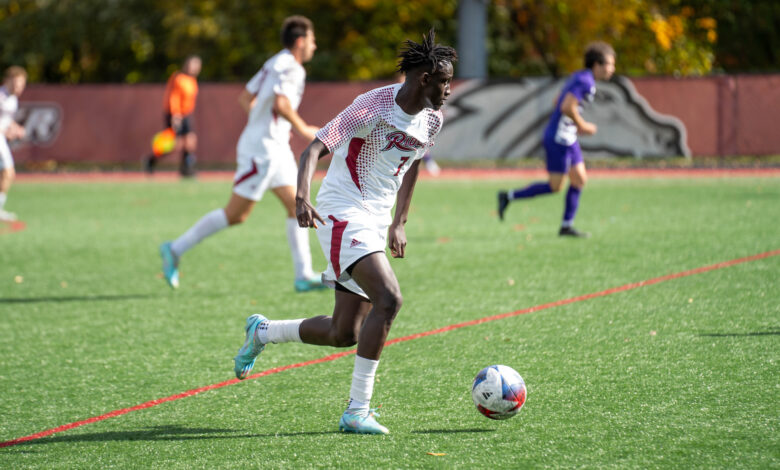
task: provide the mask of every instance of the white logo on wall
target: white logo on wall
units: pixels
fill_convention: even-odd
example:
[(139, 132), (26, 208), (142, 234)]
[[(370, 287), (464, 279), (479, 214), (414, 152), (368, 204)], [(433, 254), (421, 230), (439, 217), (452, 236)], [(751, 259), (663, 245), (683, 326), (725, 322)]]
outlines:
[[(558, 94), (565, 83), (565, 79), (532, 78), (510, 81), (470, 81), (459, 86), (448, 101), (445, 111), (445, 124), (433, 150), (435, 158), (455, 160), (482, 159), (486, 158), (503, 160), (531, 157), (544, 157), (542, 138)], [(679, 119), (655, 112), (627, 78), (615, 77), (611, 82), (597, 82), (597, 93), (592, 103), (583, 103), (583, 118), (598, 125), (599, 132), (593, 136), (578, 136), (585, 157), (643, 157), (690, 156), (685, 127)]]
[(49, 146), (55, 141), (60, 131), (62, 118), (62, 112), (60, 107), (57, 103), (35, 102), (21, 102), (18, 110), (14, 117), (17, 122), (25, 128), (26, 134), (24, 139), (14, 141), (10, 144), (14, 147), (30, 144), (38, 146)]

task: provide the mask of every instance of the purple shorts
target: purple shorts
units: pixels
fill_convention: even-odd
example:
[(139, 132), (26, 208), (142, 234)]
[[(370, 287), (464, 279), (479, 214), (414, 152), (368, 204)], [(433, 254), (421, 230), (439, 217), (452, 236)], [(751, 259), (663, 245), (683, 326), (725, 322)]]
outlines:
[(570, 146), (562, 145), (545, 139), (544, 146), (546, 153), (546, 159), (547, 171), (551, 173), (561, 173), (566, 174), (572, 166), (583, 162), (583, 157), (578, 141)]

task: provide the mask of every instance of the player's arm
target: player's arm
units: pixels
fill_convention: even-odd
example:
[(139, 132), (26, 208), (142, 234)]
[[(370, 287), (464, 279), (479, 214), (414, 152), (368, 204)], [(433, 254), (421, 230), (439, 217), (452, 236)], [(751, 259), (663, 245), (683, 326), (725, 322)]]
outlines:
[(319, 128), (315, 126), (311, 126), (306, 123), (292, 106), (287, 96), (280, 94), (276, 94), (273, 105), (273, 110), (291, 123), (295, 131), (307, 140), (310, 141), (314, 139), (315, 135)]
[(183, 119), (182, 108), (182, 103), (184, 99), (184, 91), (177, 77), (175, 79), (168, 98), (168, 108), (171, 114), (171, 122), (173, 130), (178, 130), (180, 127)]
[(252, 93), (245, 88), (244, 88), (238, 98), (238, 102), (242, 109), (248, 114), (254, 106), (256, 102), (256, 95)]
[(408, 218), (408, 213), (410, 206), (413, 193), (419, 173), (419, 165), (421, 160), (414, 161), (405, 175), (401, 186), (397, 195), (395, 213), (393, 221), (388, 230), (388, 245), (391, 251), (391, 255), (396, 258), (403, 258), (405, 254), (405, 249), (407, 242), (404, 226)]
[(12, 140), (23, 139), (26, 134), (26, 129), (14, 121), (11, 121), (8, 127), (5, 132), (5, 136), (9, 141)]
[(310, 200), (310, 188), (312, 179), (316, 169), (317, 161), (329, 153), (329, 151), (325, 144), (315, 137), (314, 139), (304, 151), (300, 157), (297, 182), (296, 198), (296, 216), (300, 227), (308, 228), (309, 227), (318, 228), (316, 221), (319, 220), (324, 226), (326, 223), (313, 207)]
[(576, 96), (570, 92), (565, 95), (560, 108), (562, 113), (571, 119), (575, 124), (579, 132), (586, 135), (592, 135), (596, 133), (597, 129), (595, 124), (585, 121), (580, 114), (578, 106), (579, 102)]

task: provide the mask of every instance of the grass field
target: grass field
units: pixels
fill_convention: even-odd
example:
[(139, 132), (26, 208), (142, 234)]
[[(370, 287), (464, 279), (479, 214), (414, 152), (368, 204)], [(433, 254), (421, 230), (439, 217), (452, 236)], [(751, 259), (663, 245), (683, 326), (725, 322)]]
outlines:
[[(353, 356), (289, 370), (165, 403), (0, 449), (0, 468), (526, 468), (533, 467), (646, 468), (780, 468), (780, 256), (773, 256), (647, 286), (395, 344), (384, 349), (372, 405), (379, 405), (390, 436), (359, 436), (337, 433), (337, 424), (348, 394)], [(241, 343), (244, 317), (259, 311), (276, 320), (330, 313), (333, 293), (294, 294), (281, 205), (269, 194), (245, 225), (222, 232), (187, 254), (182, 263), (182, 288), (172, 292), (160, 277), (157, 244), (180, 234), (207, 211), (227, 201), (229, 182), (21, 183), (14, 186), (8, 206), (28, 224), (25, 230), (0, 235), (0, 442), (234, 378), (232, 357)], [(562, 207), (561, 194), (511, 206), (503, 225), (496, 220), (494, 204), (496, 190), (522, 184), (513, 180), (465, 181), (425, 180), (418, 184), (408, 225), (407, 259), (392, 261), (406, 301), (390, 335), (394, 338), (780, 249), (780, 178), (593, 179), (583, 197), (577, 226), (594, 233), (590, 240), (559, 239), (556, 234)], [(474, 409), (470, 396), (471, 379), (483, 367), (497, 362), (518, 369), (528, 385), (528, 401), (516, 418), (501, 422), (487, 420)], [(327, 356), (339, 350), (296, 344), (269, 345), (254, 372)], [(315, 267), (324, 267), (324, 259), (312, 235)]]

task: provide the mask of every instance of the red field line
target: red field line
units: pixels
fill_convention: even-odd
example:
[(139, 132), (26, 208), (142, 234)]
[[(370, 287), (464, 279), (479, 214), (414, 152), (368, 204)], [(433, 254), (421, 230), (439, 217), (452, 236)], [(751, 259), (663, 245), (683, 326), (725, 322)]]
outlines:
[[(780, 168), (736, 168), (732, 169), (675, 168), (671, 169), (588, 169), (589, 176), (596, 178), (715, 178), (738, 177), (780, 177)], [(178, 173), (170, 171), (168, 172), (159, 172), (152, 176), (139, 172), (29, 173), (17, 173), (16, 180), (21, 183), (50, 182), (65, 183), (106, 182), (137, 182), (154, 181), (165, 182), (180, 180)], [(439, 176), (434, 177), (423, 171), (420, 174), (421, 179), (464, 180), (517, 179), (539, 178), (547, 176), (543, 169), (443, 169)], [(203, 171), (198, 173), (197, 180), (212, 181), (230, 181), (235, 173), (231, 171)], [(320, 178), (325, 175), (323, 170), (316, 174)]]
[[(447, 326), (437, 329), (397, 338), (387, 341), (386, 346), (451, 331), (457, 329), (516, 316), (622, 292), (675, 279), (707, 272), (740, 264), (780, 255), (780, 249), (722, 262), (689, 270), (632, 283), (592, 293), (548, 303), (506, 313), (495, 315)], [(178, 394), (149, 401), (132, 407), (115, 410), (105, 414), (74, 422), (22, 437), (0, 443), (0, 448), (12, 446), (23, 442), (42, 438), (53, 434), (96, 422), (123, 415), (131, 412), (148, 408), (164, 403), (181, 399), (207, 391), (221, 388), (241, 382), (237, 378), (226, 381), (194, 389)], [(308, 361), (272, 368), (252, 375), (243, 381), (254, 379), (288, 370), (331, 361), (353, 354), (357, 351), (352, 349)]]

